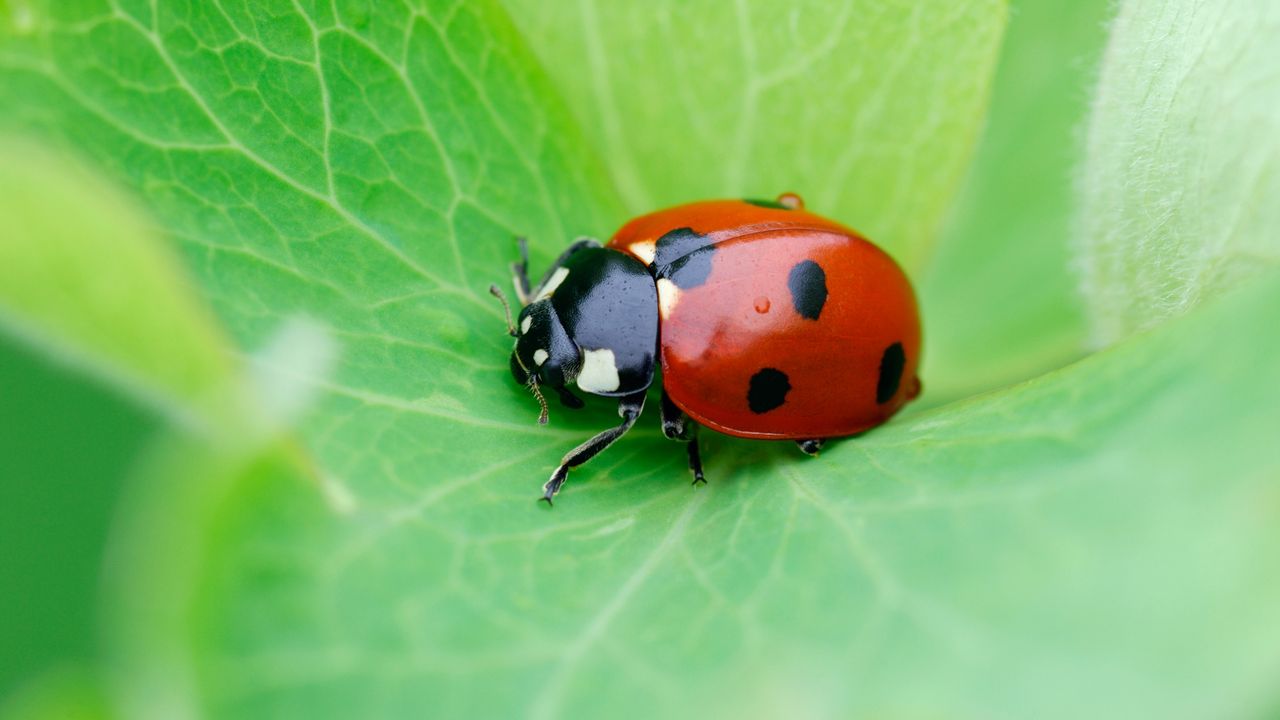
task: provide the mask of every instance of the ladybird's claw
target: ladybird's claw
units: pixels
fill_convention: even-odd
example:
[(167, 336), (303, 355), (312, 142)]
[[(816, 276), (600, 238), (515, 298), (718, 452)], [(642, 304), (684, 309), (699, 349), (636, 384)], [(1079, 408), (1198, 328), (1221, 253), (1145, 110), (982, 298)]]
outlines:
[(567, 477), (568, 471), (568, 467), (562, 463), (553, 473), (550, 478), (543, 487), (544, 495), (540, 500), (546, 501), (549, 506), (553, 506), (553, 498), (559, 491)]
[(698, 438), (695, 436), (691, 437), (687, 445), (688, 461), (689, 467), (694, 476), (692, 483), (695, 486), (706, 484), (701, 462)]

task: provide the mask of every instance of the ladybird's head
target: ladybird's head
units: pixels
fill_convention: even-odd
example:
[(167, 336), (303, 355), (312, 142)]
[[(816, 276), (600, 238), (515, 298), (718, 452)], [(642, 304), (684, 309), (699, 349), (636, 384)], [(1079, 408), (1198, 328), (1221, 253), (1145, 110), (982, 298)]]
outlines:
[(516, 326), (516, 343), (512, 353), (511, 366), (512, 373), (517, 382), (556, 387), (562, 387), (575, 380), (581, 365), (581, 351), (565, 331), (549, 299), (543, 299), (534, 302), (521, 310)]
[[(547, 406), (539, 388), (550, 388), (556, 391), (564, 405), (575, 409), (583, 406), (582, 401), (564, 386), (576, 379), (582, 365), (582, 353), (563, 327), (549, 299), (540, 299), (521, 309), (516, 323), (512, 324), (508, 313), (508, 333), (517, 339), (510, 360), (510, 370), (515, 381), (527, 386), (538, 400), (541, 407), (539, 423), (547, 423)], [(505, 298), (495, 286), (490, 291), (507, 305)]]

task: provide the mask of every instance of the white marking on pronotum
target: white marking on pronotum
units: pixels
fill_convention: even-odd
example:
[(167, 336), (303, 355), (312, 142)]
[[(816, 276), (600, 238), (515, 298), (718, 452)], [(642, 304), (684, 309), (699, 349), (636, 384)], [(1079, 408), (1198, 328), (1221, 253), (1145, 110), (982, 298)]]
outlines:
[(527, 316), (521, 321), (521, 325), (520, 329), (522, 334), (527, 334), (531, 326), (532, 322), (532, 316)]
[(656, 256), (656, 245), (654, 240), (646, 240), (633, 243), (629, 246), (629, 250), (635, 255), (640, 258), (648, 265), (652, 265)]
[(535, 301), (544, 299), (550, 297), (563, 281), (567, 278), (569, 271), (567, 268), (561, 267), (556, 269), (535, 298)]
[(660, 315), (663, 320), (667, 319), (674, 310), (679, 300), (680, 294), (680, 289), (675, 283), (666, 278), (659, 278), (656, 283), (658, 295)]
[(549, 357), (548, 351), (544, 349), (536, 349), (533, 355), (534, 362), (539, 366), (543, 365)]
[(620, 385), (620, 380), (616, 364), (616, 359), (612, 350), (605, 348), (594, 350), (584, 350), (583, 365), (577, 379), (578, 387), (583, 391), (596, 393), (616, 391)]

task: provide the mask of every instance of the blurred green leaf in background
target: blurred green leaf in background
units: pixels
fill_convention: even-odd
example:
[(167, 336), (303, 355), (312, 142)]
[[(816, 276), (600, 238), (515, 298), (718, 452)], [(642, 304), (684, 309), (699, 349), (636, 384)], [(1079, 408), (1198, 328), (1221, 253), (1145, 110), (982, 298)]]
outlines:
[[(685, 3), (433, 3), (9, 0), (0, 4), (0, 152), (0, 658), (0, 717), (1081, 717), (1263, 717), (1280, 707), (1280, 484), (1280, 355), (1275, 181), (1280, 171), (1280, 18), (1264, 0), (1141, 0), (1041, 3), (989, 0)], [(784, 445), (707, 438), (708, 486), (691, 490), (681, 456), (647, 417), (622, 443), (575, 475), (553, 512), (534, 504), (540, 482), (566, 449), (612, 420), (610, 408), (554, 412), (548, 429), (508, 374), (501, 311), (484, 289), (504, 277), (517, 234), (528, 234), (537, 267), (577, 235), (607, 236), (631, 214), (702, 197), (776, 194), (789, 189), (886, 246), (918, 282), (926, 331), (925, 397), (895, 422), (808, 460)]]
[(1280, 260), (1280, 112), (1280, 82), (1276, 72), (1280, 57), (1280, 4), (1259, 0), (1171, 3), (1133, 0), (1124, 4), (1114, 24), (1108, 55), (1096, 92), (1081, 176), (1079, 245), (1085, 297), (1097, 344), (1113, 342), (1192, 308)]
[(926, 317), (928, 340), (925, 371), (933, 402), (954, 399), (1026, 378), (1078, 358), (1086, 348), (1087, 326), (1072, 250), (1076, 206), (1072, 179), (1078, 171), (1091, 87), (1105, 38), (1104, 23), (1114, 3), (1109, 0), (1087, 0), (1075, 2), (1015, 2), (996, 77), (987, 127), (965, 185), (953, 206), (936, 253), (920, 277), (918, 288), (929, 311)]

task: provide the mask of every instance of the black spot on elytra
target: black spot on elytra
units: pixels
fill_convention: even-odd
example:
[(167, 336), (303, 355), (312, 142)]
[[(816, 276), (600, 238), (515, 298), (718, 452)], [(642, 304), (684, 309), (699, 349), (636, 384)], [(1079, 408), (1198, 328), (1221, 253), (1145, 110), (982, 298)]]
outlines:
[(763, 368), (752, 376), (748, 391), (748, 404), (751, 411), (758, 414), (766, 413), (784, 404), (785, 398), (791, 387), (787, 375), (781, 371), (773, 368)]
[(893, 398), (899, 388), (903, 370), (906, 360), (904, 349), (900, 342), (895, 342), (887, 347), (882, 354), (879, 371), (876, 394), (876, 402), (882, 404)]
[(807, 319), (818, 320), (828, 295), (825, 272), (818, 263), (812, 260), (803, 260), (795, 265), (789, 273), (788, 286), (796, 312)]
[(682, 227), (670, 231), (661, 236), (655, 243), (655, 256), (654, 265), (659, 266), (669, 265), (678, 259), (710, 243), (710, 237), (694, 232), (690, 227)]
[(669, 231), (658, 239), (655, 244), (654, 276), (658, 278), (666, 278), (682, 289), (687, 289), (704, 283), (710, 274), (714, 249), (710, 237), (696, 233), (691, 229), (686, 227)]
[(680, 258), (669, 265), (658, 270), (656, 277), (664, 277), (670, 280), (681, 289), (687, 289), (700, 285), (706, 281), (712, 269), (713, 246), (706, 246)]
[(751, 205), (766, 208), (785, 210), (793, 210), (794, 208), (786, 205), (776, 200), (752, 199), (742, 199), (743, 202)]

